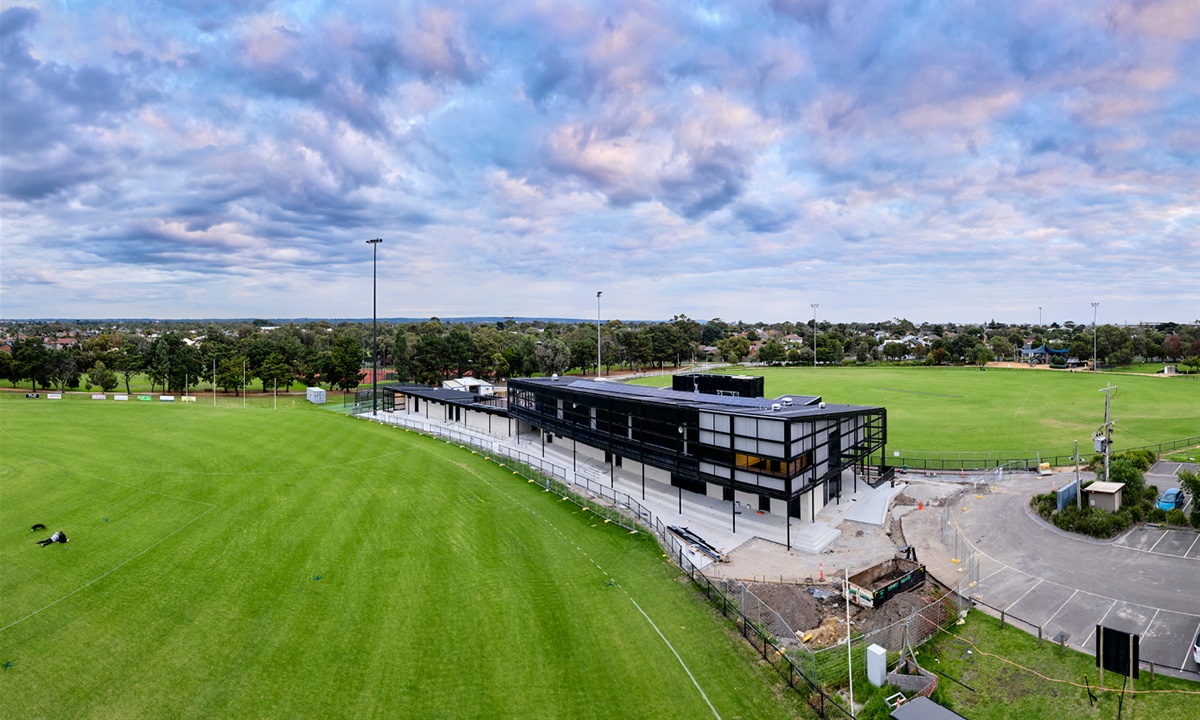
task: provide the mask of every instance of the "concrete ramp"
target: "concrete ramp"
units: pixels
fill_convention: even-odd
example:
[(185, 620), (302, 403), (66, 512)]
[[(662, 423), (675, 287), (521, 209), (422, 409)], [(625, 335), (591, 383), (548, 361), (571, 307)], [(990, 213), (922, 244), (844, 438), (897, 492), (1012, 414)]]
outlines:
[(887, 484), (860, 494), (852, 509), (839, 518), (839, 522), (843, 520), (849, 520), (865, 524), (880, 526), (884, 524), (893, 499), (907, 487), (903, 482), (893, 487)]

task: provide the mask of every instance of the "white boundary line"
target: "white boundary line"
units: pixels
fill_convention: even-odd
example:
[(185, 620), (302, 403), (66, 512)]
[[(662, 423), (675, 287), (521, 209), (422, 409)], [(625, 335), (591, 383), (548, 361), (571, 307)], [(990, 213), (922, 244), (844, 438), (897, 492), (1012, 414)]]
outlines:
[(613, 578), (580, 547), (572, 541), (548, 519), (534, 511), (522, 501), (511, 495), (464, 464), (450, 460), (457, 466), (467, 471), (502, 495), (528, 512), (536, 519), (546, 524), (565, 540), (570, 543), (581, 553), (607, 578), (626, 595), (659, 636), (674, 655), (716, 718), (722, 720), (720, 715), (709, 699), (707, 695), (678, 652), (653, 621), (625, 588)]

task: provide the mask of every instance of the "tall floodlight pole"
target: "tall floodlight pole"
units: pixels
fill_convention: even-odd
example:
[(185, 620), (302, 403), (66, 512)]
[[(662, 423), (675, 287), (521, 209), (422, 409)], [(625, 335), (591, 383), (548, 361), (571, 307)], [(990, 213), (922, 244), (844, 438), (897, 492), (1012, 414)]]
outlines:
[(600, 302), (602, 291), (597, 291), (596, 295), (597, 301), (597, 379), (600, 379), (601, 375), (601, 325)]
[(1091, 305), (1093, 308), (1094, 313), (1093, 324), (1093, 373), (1097, 371), (1098, 358), (1097, 357), (1097, 342), (1096, 319), (1097, 309), (1100, 303), (1098, 302), (1092, 302)]
[(1039, 306), (1039, 326), (1043, 325), (1042, 324), (1042, 306)]
[(811, 305), (814, 314), (813, 329), (813, 351), (814, 355), (813, 362), (813, 367), (816, 368), (817, 362), (817, 310), (820, 304), (814, 303)]
[(372, 378), (373, 382), (372, 395), (372, 417), (375, 418), (377, 411), (377, 376), (378, 372), (377, 357), (377, 323), (376, 300), (376, 277), (377, 247), (383, 240), (379, 238), (366, 241), (366, 244), (371, 244), (373, 252), (373, 274), (372, 272), (373, 286), (372, 300), (373, 308), (373, 343), (372, 366)]

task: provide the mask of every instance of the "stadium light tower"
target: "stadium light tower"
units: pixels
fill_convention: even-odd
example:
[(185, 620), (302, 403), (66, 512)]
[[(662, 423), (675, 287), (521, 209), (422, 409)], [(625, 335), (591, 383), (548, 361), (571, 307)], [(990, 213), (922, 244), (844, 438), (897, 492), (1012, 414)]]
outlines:
[(1097, 309), (1100, 303), (1098, 302), (1092, 302), (1091, 305), (1093, 308), (1094, 315), (1093, 320), (1093, 374), (1097, 371), (1098, 358), (1097, 357), (1097, 348), (1096, 319)]
[(371, 244), (373, 252), (373, 272), (372, 276), (373, 282), (373, 344), (372, 367), (372, 378), (373, 382), (372, 393), (372, 417), (374, 418), (377, 412), (377, 373), (378, 369), (377, 356), (377, 322), (376, 299), (376, 277), (377, 247), (383, 240), (379, 238), (366, 241), (366, 244)]
[(600, 308), (600, 299), (603, 291), (597, 291), (596, 295), (597, 301), (597, 379), (599, 380), (601, 376), (601, 342), (600, 325), (601, 321)]
[(813, 347), (814, 358), (813, 359), (813, 367), (816, 368), (817, 362), (817, 310), (820, 304), (816, 303), (811, 304), (814, 313), (813, 332), (814, 336)]

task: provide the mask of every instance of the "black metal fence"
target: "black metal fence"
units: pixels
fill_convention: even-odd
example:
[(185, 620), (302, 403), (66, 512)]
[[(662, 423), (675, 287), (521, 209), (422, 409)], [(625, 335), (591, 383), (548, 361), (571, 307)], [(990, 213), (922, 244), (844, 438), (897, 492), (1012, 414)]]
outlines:
[(749, 619), (733, 597), (705, 575), (690, 558), (691, 550), (678, 538), (647, 508), (627, 494), (544, 459), (504, 445), (491, 438), (407, 417), (399, 413), (379, 413), (378, 421), (437, 437), (495, 461), (527, 480), (558, 494), (601, 519), (631, 530), (650, 531), (657, 539), (665, 552), (691, 580), (700, 592), (726, 618), (733, 622), (739, 633), (780, 676), (795, 691), (822, 717), (853, 717), (852, 713), (824, 689), (819, 676), (810, 668), (804, 668), (788, 655), (786, 646), (773, 636), (762, 622)]
[[(916, 469), (946, 471), (984, 470), (1004, 466), (1016, 470), (1037, 470), (1040, 463), (1048, 463), (1053, 467), (1073, 465), (1075, 461), (1075, 454), (1044, 454), (1038, 451), (1000, 451), (976, 452), (901, 450), (892, 450), (886, 460), (889, 465)], [(1194, 447), (1200, 444), (1200, 436), (1193, 436), (1182, 439), (1129, 448), (1120, 448), (1118, 452), (1148, 449), (1160, 455), (1177, 449)], [(1081, 457), (1085, 463), (1090, 455), (1081, 452)]]

